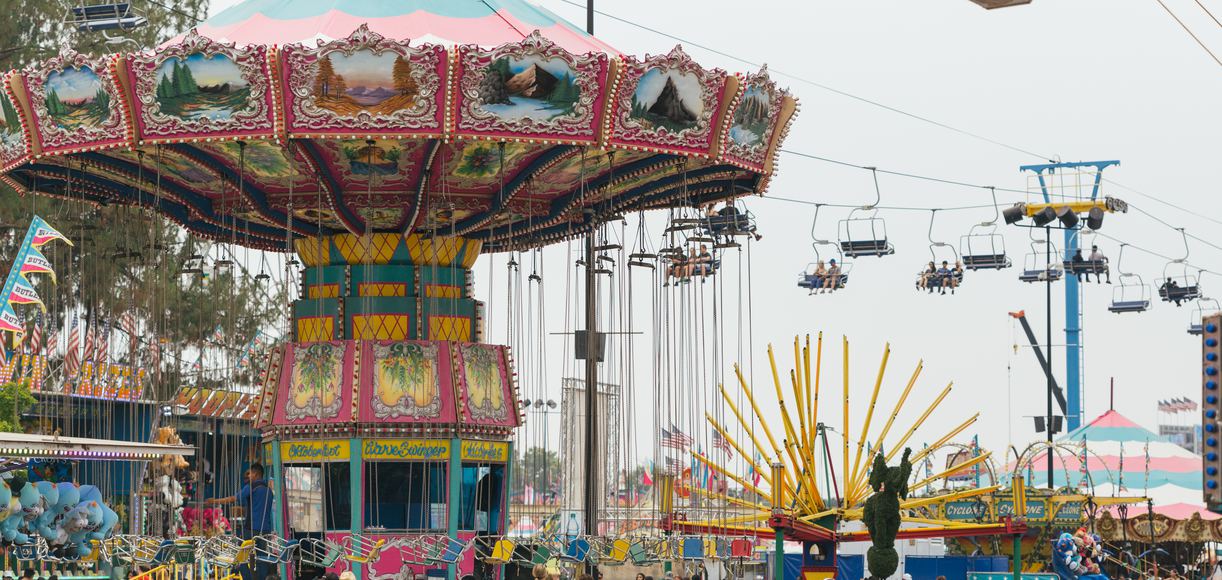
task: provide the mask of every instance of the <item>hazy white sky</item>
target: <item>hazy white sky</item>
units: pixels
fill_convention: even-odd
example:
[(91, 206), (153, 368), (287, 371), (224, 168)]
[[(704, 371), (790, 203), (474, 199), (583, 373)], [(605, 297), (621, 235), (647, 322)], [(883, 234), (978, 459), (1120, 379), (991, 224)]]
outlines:
[[(1120, 159), (1105, 175), (1146, 195), (1107, 185), (1104, 191), (1221, 246), (1222, 174), (1222, 71), (1156, 3), (1148, 0), (1037, 0), (1025, 7), (985, 12), (967, 0), (907, 1), (621, 0), (597, 3), (600, 10), (820, 83), (1024, 149), (1064, 160)], [(1021, 447), (1035, 436), (1028, 416), (1044, 412), (1043, 377), (1025, 344), (1006, 312), (1024, 308), (1043, 337), (1044, 287), (1017, 282), (1017, 270), (970, 273), (958, 296), (930, 296), (913, 291), (913, 275), (928, 258), (928, 212), (884, 213), (896, 255), (857, 261), (849, 288), (835, 295), (809, 297), (794, 285), (797, 274), (812, 257), (809, 232), (814, 208), (765, 198), (748, 200), (765, 236), (752, 250), (751, 272), (757, 376), (767, 340), (787, 350), (794, 334), (823, 330), (832, 338), (847, 333), (853, 344), (855, 413), (863, 412), (883, 342), (892, 341), (891, 365), (881, 398), (896, 398), (918, 357), (927, 367), (910, 407), (921, 407), (950, 379), (957, 385), (926, 437), (979, 410), (981, 444), (999, 451), (1010, 442)], [(1027, 185), (1017, 166), (1042, 160), (846, 97), (791, 78), (773, 75), (802, 101), (785, 148), (886, 169), (1019, 189)], [(1199, 341), (1185, 333), (1191, 310), (1160, 302), (1147, 314), (1109, 314), (1112, 287), (1089, 285), (1085, 288), (1085, 415), (1088, 420), (1107, 409), (1109, 379), (1116, 378), (1116, 409), (1149, 428), (1156, 428), (1156, 401), (1181, 395), (1199, 399)], [(869, 173), (784, 154), (768, 195), (832, 203), (865, 204), (874, 196)], [(986, 191), (881, 175), (882, 204), (937, 208), (990, 202)], [(1184, 253), (1178, 234), (1139, 212), (1107, 216), (1103, 233), (1171, 257)], [(627, 54), (667, 53), (675, 41), (599, 16), (598, 35)], [(630, 403), (641, 450), (651, 449), (652, 422), (640, 409), (667, 407), (644, 394), (652, 380), (652, 347), (637, 345), (637, 399)], [(565, 260), (563, 245), (547, 253), (547, 331), (563, 331)], [(1222, 32), (1192, 0), (1166, 2), (1216, 52), (1222, 51)], [(956, 242), (971, 224), (991, 217), (983, 211), (939, 214), (934, 236)], [(504, 267), (501, 256), (493, 264), (492, 329), (504, 341)], [(1123, 264), (1153, 284), (1167, 260), (1126, 250)], [(706, 66), (751, 73), (753, 68), (688, 44), (684, 49)], [(1222, 250), (1192, 241), (1190, 262), (1222, 273)], [(546, 366), (550, 384), (559, 384), (563, 338), (551, 337)], [(1027, 250), (1027, 230), (1004, 228), (1016, 267)], [(559, 0), (540, 2), (571, 21), (584, 22), (582, 10)], [(648, 290), (638, 288), (638, 327), (649, 339)], [(1062, 343), (1061, 286), (1054, 287), (1054, 344)], [(832, 238), (834, 222), (848, 210), (825, 210), (819, 236)], [(1205, 293), (1222, 295), (1222, 277), (1205, 275)], [(724, 316), (735, 317), (739, 303), (727, 292)], [(1115, 258), (1118, 244), (1100, 237), (1104, 251)], [(475, 269), (485, 284), (489, 267), (484, 258)], [(1063, 353), (1057, 348), (1054, 363), (1063, 381)], [(727, 338), (727, 356), (735, 357), (738, 338)], [(730, 257), (726, 267), (737, 278), (740, 262)], [(1222, 1), (1203, 0), (1216, 14), (1222, 11)], [(693, 409), (665, 412), (691, 418)], [(214, 12), (236, 2), (216, 0)], [(1188, 213), (1162, 204), (1160, 200), (1190, 209)], [(559, 400), (559, 387), (549, 386), (549, 395)], [(558, 423), (553, 420), (549, 437), (555, 441)], [(839, 425), (838, 411), (825, 416)]]

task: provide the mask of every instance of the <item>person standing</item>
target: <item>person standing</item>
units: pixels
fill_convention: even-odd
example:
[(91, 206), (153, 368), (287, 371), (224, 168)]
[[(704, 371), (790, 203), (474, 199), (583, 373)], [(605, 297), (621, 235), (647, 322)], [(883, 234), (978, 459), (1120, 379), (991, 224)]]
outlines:
[[(247, 482), (236, 496), (210, 499), (207, 503), (214, 505), (239, 504), (245, 513), (245, 521), (241, 529), (241, 538), (252, 539), (264, 534), (273, 533), (272, 505), (273, 495), (262, 465), (254, 462), (247, 470), (245, 474)], [(242, 568), (244, 580), (265, 580), (272, 572), (272, 566), (268, 563), (256, 560), (252, 571), (249, 563)]]

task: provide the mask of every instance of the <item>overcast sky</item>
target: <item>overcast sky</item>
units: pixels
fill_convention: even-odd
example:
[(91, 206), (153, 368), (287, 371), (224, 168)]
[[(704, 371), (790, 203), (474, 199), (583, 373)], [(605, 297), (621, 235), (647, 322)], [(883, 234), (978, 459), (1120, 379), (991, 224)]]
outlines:
[[(801, 100), (801, 111), (784, 146), (788, 149), (880, 168), (1016, 189), (1028, 187), (1018, 165), (1042, 162), (1039, 158), (855, 100), (777, 73), (787, 73), (1037, 154), (1067, 161), (1119, 159), (1105, 176), (1148, 195), (1106, 185), (1103, 191), (1220, 246), (1222, 166), (1222, 70), (1154, 0), (1036, 0), (1028, 6), (987, 12), (966, 0), (909, 1), (621, 0), (597, 4), (600, 10), (754, 62), (767, 62), (777, 79)], [(879, 399), (896, 399), (917, 359), (924, 358), (926, 371), (904, 417), (913, 417), (949, 379), (957, 386), (922, 439), (929, 442), (962, 418), (980, 411), (976, 432), (986, 448), (1021, 447), (1036, 436), (1027, 416), (1044, 413), (1043, 373), (1006, 312), (1025, 308), (1042, 340), (1045, 316), (1044, 286), (1020, 283), (1016, 278), (1028, 246), (1027, 229), (1003, 228), (1016, 269), (970, 273), (957, 296), (929, 296), (913, 290), (914, 273), (929, 259), (929, 212), (883, 213), (896, 255), (857, 260), (849, 287), (833, 296), (808, 296), (794, 285), (798, 273), (812, 258), (810, 230), (813, 207), (769, 199), (779, 197), (848, 204), (868, 203), (874, 195), (869, 172), (783, 154), (767, 197), (748, 200), (765, 238), (753, 246), (751, 268), (756, 374), (762, 381), (763, 346), (769, 340), (788, 353), (794, 334), (823, 330), (836, 344), (843, 333), (853, 341), (854, 433), (858, 430), (884, 341), (892, 341), (891, 365)], [(1181, 395), (1199, 400), (1199, 341), (1185, 332), (1192, 309), (1159, 302), (1147, 314), (1109, 314), (1112, 287), (1091, 284), (1084, 289), (1085, 413), (1087, 420), (1107, 410), (1109, 379), (1116, 379), (1116, 409), (1150, 429), (1157, 425), (1156, 401)], [(881, 175), (882, 204), (933, 208), (991, 203), (987, 191)], [(641, 454), (651, 454), (654, 423), (643, 410), (655, 408), (690, 425), (696, 404), (712, 406), (706, 397), (676, 410), (650, 398), (652, 347), (638, 343), (635, 396), (629, 404)], [(1171, 257), (1185, 252), (1177, 232), (1138, 212), (1107, 216), (1102, 233)], [(597, 35), (627, 54), (666, 53), (676, 42), (651, 32), (599, 16)], [(572, 270), (562, 245), (547, 252), (547, 332), (564, 330), (565, 273)], [(1165, 1), (1217, 53), (1222, 51), (1222, 30), (1191, 0)], [(939, 213), (934, 237), (954, 242), (990, 211)], [(492, 338), (503, 342), (505, 296), (503, 257), (493, 262)], [(1137, 251), (1125, 251), (1123, 266), (1152, 282), (1162, 274), (1166, 260)], [(684, 48), (704, 66), (753, 73), (754, 67), (690, 45)], [(562, 336), (548, 342), (548, 395), (559, 400)], [(1222, 250), (1190, 240), (1190, 263), (1222, 272)], [(649, 289), (642, 284), (634, 293), (642, 342), (651, 340)], [(1063, 344), (1062, 286), (1054, 286), (1054, 344)], [(574, 22), (584, 22), (583, 10), (558, 0), (540, 2)], [(834, 237), (833, 227), (848, 210), (836, 209), (820, 220), (820, 237)], [(745, 260), (726, 258), (727, 283), (746, 273)], [(1222, 296), (1222, 277), (1205, 275), (1204, 292)], [(726, 337), (723, 371), (737, 355), (737, 337)], [(722, 316), (736, 318), (740, 301), (727, 291)], [(487, 293), (487, 259), (476, 265), (482, 293)], [(1099, 236), (1098, 242), (1115, 261), (1117, 242)], [(1059, 380), (1063, 380), (1063, 350), (1053, 354)], [(839, 426), (839, 403), (822, 417)], [(1222, 1), (1202, 0), (1215, 14), (1222, 13)], [(214, 12), (236, 3), (215, 0)], [(757, 387), (772, 399), (770, 381)], [(839, 386), (839, 370), (825, 377)], [(558, 423), (553, 419), (549, 438), (555, 440)], [(1007, 192), (1001, 202), (1021, 198)]]

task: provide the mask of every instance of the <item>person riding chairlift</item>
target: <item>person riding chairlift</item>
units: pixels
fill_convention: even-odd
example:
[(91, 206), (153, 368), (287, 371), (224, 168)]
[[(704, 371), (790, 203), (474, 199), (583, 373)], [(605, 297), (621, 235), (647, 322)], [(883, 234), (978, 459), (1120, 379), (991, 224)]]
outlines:
[(954, 277), (952, 270), (948, 266), (948, 262), (943, 260), (940, 268), (937, 269), (936, 274), (939, 281), (940, 290), (940, 294), (945, 294), (946, 288), (950, 287), (952, 295), (955, 292)]
[(929, 284), (936, 274), (936, 267), (934, 261), (929, 261), (927, 267), (927, 268), (920, 273), (917, 285), (919, 289), (925, 289), (932, 293), (933, 289)]
[[(1111, 284), (1110, 277), (1110, 270), (1107, 265), (1108, 259), (1099, 249), (1097, 245), (1092, 245), (1092, 251), (1089, 257), (1090, 261), (1097, 264), (1103, 264), (1102, 273), (1107, 276), (1106, 284)], [(1100, 274), (1096, 270), (1096, 282), (1098, 282)], [(1089, 274), (1087, 279), (1089, 282)]]
[(822, 287), (829, 292), (833, 291), (839, 287), (841, 272), (841, 267), (834, 258), (829, 261), (829, 265), (825, 279), (823, 281)]
[(813, 278), (813, 282), (810, 287), (808, 295), (816, 293), (823, 293), (823, 287), (824, 281), (827, 275), (827, 269), (825, 263), (819, 259), (814, 270), (805, 274), (808, 280)]

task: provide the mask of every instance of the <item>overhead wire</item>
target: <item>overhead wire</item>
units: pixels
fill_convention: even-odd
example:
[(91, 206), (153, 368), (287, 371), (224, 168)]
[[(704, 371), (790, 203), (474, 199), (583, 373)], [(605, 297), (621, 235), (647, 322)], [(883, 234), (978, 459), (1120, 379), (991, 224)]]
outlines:
[[(1220, 66), (1222, 66), (1222, 60), (1209, 49), (1204, 43), (1162, 0), (1155, 0), (1205, 52)], [(1212, 13), (1209, 14), (1212, 18)]]

